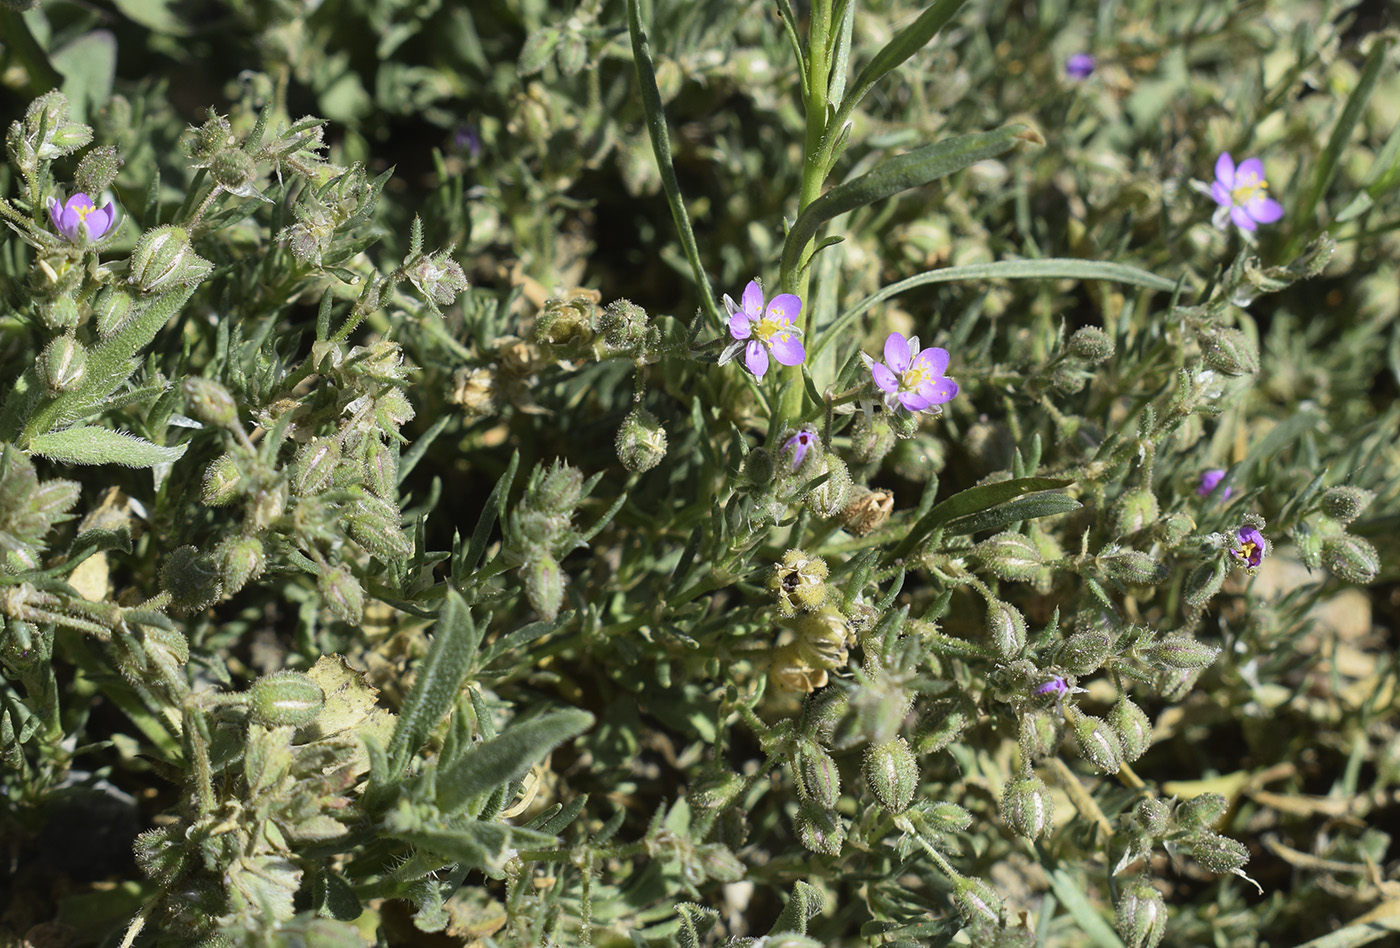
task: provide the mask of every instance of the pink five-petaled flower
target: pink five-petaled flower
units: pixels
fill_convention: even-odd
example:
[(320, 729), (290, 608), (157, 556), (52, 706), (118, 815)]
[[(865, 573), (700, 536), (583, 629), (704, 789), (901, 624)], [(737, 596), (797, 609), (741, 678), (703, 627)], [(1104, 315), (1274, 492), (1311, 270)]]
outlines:
[(1247, 569), (1251, 571), (1259, 567), (1266, 552), (1266, 541), (1258, 529), (1251, 526), (1244, 526), (1238, 530), (1237, 535), (1240, 546), (1236, 549), (1231, 550), (1232, 555)]
[(907, 338), (895, 331), (889, 335), (884, 346), (885, 363), (876, 362), (862, 351), (862, 357), (871, 371), (876, 385), (883, 392), (885, 405), (892, 411), (901, 406), (911, 412), (928, 411), (951, 400), (960, 391), (957, 383), (944, 376), (950, 357), (946, 349), (936, 347), (920, 350), (918, 336)]
[(1213, 224), (1224, 230), (1231, 219), (1241, 230), (1254, 231), (1259, 223), (1274, 223), (1283, 217), (1283, 206), (1266, 195), (1268, 184), (1264, 177), (1264, 168), (1260, 158), (1249, 158), (1236, 166), (1229, 152), (1220, 154), (1215, 167), (1216, 180), (1211, 187), (1212, 196), (1220, 206), (1213, 216)]
[(723, 351), (718, 361), (721, 365), (730, 362), (742, 349), (746, 367), (761, 380), (768, 370), (770, 353), (781, 365), (789, 366), (800, 365), (806, 358), (805, 349), (799, 339), (802, 330), (793, 323), (801, 311), (801, 300), (793, 294), (780, 293), (765, 305), (762, 289), (756, 281), (749, 281), (742, 295), (742, 305), (737, 304), (727, 295), (722, 299), (729, 315), (728, 327), (733, 340)]
[[(1200, 483), (1196, 491), (1199, 496), (1205, 497), (1213, 493), (1219, 484), (1224, 478), (1227, 472), (1223, 469), (1209, 469), (1202, 473)], [(1226, 486), (1219, 497), (1221, 501), (1228, 500), (1233, 492), (1232, 487)]]
[(809, 451), (821, 443), (815, 432), (804, 428), (798, 431), (783, 444), (783, 451), (791, 451), (793, 455), (792, 468), (795, 471), (799, 469)]
[(99, 210), (87, 194), (78, 191), (63, 203), (51, 197), (48, 204), (51, 220), (56, 230), (69, 241), (78, 241), (81, 228), (90, 240), (97, 240), (108, 232), (115, 220), (115, 207), (110, 201)]

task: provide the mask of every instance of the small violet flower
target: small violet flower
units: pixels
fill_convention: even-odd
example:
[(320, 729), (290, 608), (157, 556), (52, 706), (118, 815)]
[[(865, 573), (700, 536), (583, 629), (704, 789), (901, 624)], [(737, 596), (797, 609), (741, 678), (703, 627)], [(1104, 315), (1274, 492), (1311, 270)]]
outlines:
[(1095, 57), (1087, 53), (1081, 52), (1070, 56), (1065, 65), (1065, 72), (1068, 77), (1075, 80), (1082, 80), (1088, 78), (1094, 71), (1096, 67)]
[(802, 428), (785, 442), (782, 449), (784, 452), (791, 451), (793, 455), (792, 468), (795, 472), (801, 467), (809, 451), (821, 443), (815, 432)]
[[(1198, 495), (1203, 497), (1208, 496), (1214, 492), (1227, 473), (1224, 469), (1210, 469), (1202, 472), (1200, 484), (1196, 491)], [(1222, 501), (1228, 500), (1233, 492), (1232, 487), (1226, 485), (1219, 498)]]
[(1259, 223), (1274, 223), (1283, 217), (1283, 208), (1279, 203), (1266, 195), (1268, 184), (1264, 177), (1264, 168), (1260, 158), (1249, 158), (1236, 166), (1229, 153), (1221, 153), (1215, 165), (1216, 180), (1211, 187), (1211, 194), (1219, 206), (1212, 219), (1216, 227), (1224, 230), (1231, 219), (1242, 230), (1253, 232)]
[(48, 204), (51, 220), (56, 230), (69, 241), (79, 241), (81, 228), (89, 240), (97, 240), (107, 233), (114, 223), (116, 214), (114, 205), (110, 201), (99, 210), (87, 194), (78, 191), (63, 204), (51, 197)]
[(892, 411), (901, 406), (911, 412), (929, 411), (951, 400), (960, 391), (957, 383), (943, 376), (951, 357), (946, 349), (935, 347), (920, 351), (918, 336), (907, 338), (897, 332), (889, 334), (884, 347), (885, 363), (876, 362), (862, 351), (861, 355), (870, 369), (877, 387), (883, 392), (885, 405)]
[(1259, 568), (1266, 551), (1266, 542), (1259, 530), (1251, 526), (1245, 526), (1238, 530), (1237, 537), (1240, 545), (1238, 549), (1231, 549), (1232, 555), (1247, 569), (1251, 571)]
[(801, 301), (796, 295), (784, 293), (778, 294), (765, 307), (762, 290), (757, 281), (749, 281), (742, 295), (742, 305), (736, 304), (727, 294), (723, 299), (729, 318), (729, 331), (734, 341), (723, 350), (718, 361), (721, 365), (730, 362), (742, 349), (746, 367), (761, 380), (768, 370), (770, 353), (781, 365), (789, 366), (800, 365), (806, 358), (805, 349), (799, 339), (802, 330), (793, 323), (801, 311)]

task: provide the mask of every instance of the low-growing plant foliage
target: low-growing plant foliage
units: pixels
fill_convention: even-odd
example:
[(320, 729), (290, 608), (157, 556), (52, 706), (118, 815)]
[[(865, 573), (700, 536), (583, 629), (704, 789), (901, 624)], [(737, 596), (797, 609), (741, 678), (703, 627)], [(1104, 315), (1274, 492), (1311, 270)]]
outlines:
[(1400, 771), (1394, 580), (1400, 384), (1400, 93), (1393, 28), (1367, 4), (990, 3), (581, 1), (115, 3), (89, 6), (2, 0), (6, 167), (0, 168), (0, 855), (0, 945), (607, 945), (1348, 948), (1400, 931), (1394, 827)]

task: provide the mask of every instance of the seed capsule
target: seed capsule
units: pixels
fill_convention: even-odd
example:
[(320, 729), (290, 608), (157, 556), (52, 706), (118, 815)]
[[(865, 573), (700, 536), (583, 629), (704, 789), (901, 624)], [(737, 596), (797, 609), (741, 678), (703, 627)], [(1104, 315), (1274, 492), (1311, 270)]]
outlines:
[(284, 670), (259, 678), (249, 691), (249, 710), (254, 721), (264, 727), (303, 726), (315, 719), (324, 704), (325, 696), (321, 686), (303, 672)]

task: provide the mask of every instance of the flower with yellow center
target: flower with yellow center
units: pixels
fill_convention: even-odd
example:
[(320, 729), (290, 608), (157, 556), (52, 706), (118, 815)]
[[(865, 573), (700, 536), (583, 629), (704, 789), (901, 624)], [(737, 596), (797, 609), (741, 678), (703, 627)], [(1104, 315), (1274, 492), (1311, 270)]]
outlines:
[(933, 411), (958, 394), (958, 384), (944, 375), (950, 360), (948, 351), (938, 346), (920, 350), (918, 336), (907, 338), (897, 332), (888, 335), (884, 348), (885, 363), (878, 363), (863, 352), (862, 357), (871, 371), (877, 387), (883, 392), (886, 405), (892, 411), (901, 407), (910, 412)]
[(722, 299), (729, 316), (728, 327), (733, 340), (721, 353), (719, 364), (726, 364), (743, 350), (745, 366), (758, 378), (764, 378), (770, 363), (770, 355), (781, 364), (789, 366), (801, 364), (805, 359), (805, 349), (799, 339), (802, 330), (794, 324), (801, 311), (801, 300), (793, 294), (779, 294), (765, 305), (762, 290), (757, 281), (750, 281), (743, 292), (741, 305), (727, 295)]
[(1236, 166), (1229, 153), (1221, 153), (1215, 166), (1216, 180), (1211, 187), (1211, 194), (1219, 206), (1212, 219), (1216, 226), (1224, 230), (1230, 220), (1243, 230), (1250, 232), (1256, 230), (1258, 224), (1278, 221), (1283, 215), (1282, 205), (1267, 196), (1268, 184), (1264, 176), (1264, 168), (1259, 158), (1249, 158)]
[(50, 198), (48, 204), (51, 221), (57, 231), (69, 241), (78, 241), (82, 233), (90, 240), (98, 240), (110, 230), (115, 220), (115, 207), (110, 201), (99, 210), (88, 195), (79, 191), (62, 204), (57, 198)]

